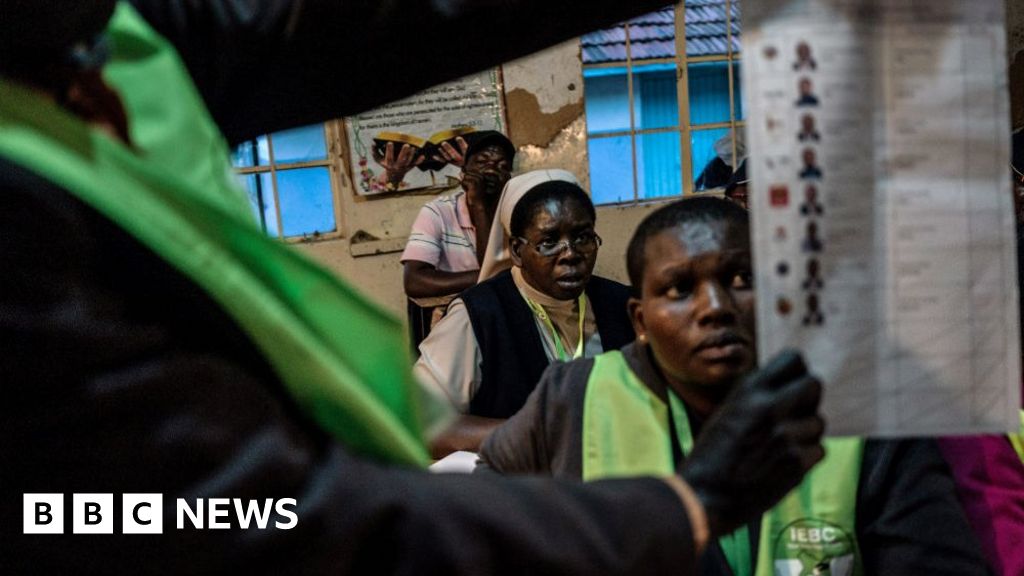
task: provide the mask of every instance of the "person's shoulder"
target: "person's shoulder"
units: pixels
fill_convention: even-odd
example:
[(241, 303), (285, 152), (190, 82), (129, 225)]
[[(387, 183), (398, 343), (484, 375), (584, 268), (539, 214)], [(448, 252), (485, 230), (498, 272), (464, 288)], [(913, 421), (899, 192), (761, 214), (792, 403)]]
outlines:
[(577, 408), (582, 408), (588, 381), (593, 370), (595, 362), (594, 358), (579, 358), (566, 362), (556, 361), (549, 365), (542, 374), (538, 387), (539, 393), (548, 408), (556, 408), (560, 412)]
[(567, 361), (557, 361), (552, 363), (545, 369), (543, 377), (552, 379), (562, 382), (570, 380), (588, 377), (594, 366), (595, 360), (593, 357), (582, 357)]
[(465, 193), (461, 189), (456, 192), (443, 194), (432, 199), (424, 203), (420, 211), (421, 214), (429, 214), (441, 219), (448, 220), (454, 219), (458, 210), (458, 200)]
[[(486, 325), (498, 327), (507, 325), (508, 314), (514, 313), (515, 303), (522, 302), (511, 276), (510, 271), (506, 270), (493, 277), (478, 283), (464, 290), (460, 295), (465, 306), (469, 317), (475, 326), (481, 328)], [(524, 301), (522, 305), (528, 312)]]
[(511, 282), (511, 270), (505, 270), (462, 291), (461, 298), (466, 299), (467, 297), (471, 300), (479, 297), (484, 294), (492, 294), (500, 287)]
[(468, 321), (468, 315), (465, 304), (465, 303), (460, 295), (450, 301), (446, 308), (444, 318), (443, 316), (439, 322), (441, 322), (450, 317), (456, 318), (460, 321)]
[(460, 198), (464, 196), (465, 192), (460, 189), (455, 191), (442, 194), (428, 201), (424, 205), (424, 207), (432, 207), (436, 209), (455, 210), (458, 204)]

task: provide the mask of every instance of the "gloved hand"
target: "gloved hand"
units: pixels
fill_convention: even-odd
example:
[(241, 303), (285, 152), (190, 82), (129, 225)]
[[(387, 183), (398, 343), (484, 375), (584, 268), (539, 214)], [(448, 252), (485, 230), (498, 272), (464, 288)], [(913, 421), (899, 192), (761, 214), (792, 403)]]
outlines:
[(805, 474), (825, 456), (821, 442), (825, 424), (817, 412), (822, 392), (821, 383), (810, 374), (798, 353), (787, 351), (779, 354), (764, 368), (751, 374), (733, 390), (704, 426), (681, 470), (681, 475), (692, 488), (705, 508), (712, 537), (726, 534), (755, 519), (800, 483)]

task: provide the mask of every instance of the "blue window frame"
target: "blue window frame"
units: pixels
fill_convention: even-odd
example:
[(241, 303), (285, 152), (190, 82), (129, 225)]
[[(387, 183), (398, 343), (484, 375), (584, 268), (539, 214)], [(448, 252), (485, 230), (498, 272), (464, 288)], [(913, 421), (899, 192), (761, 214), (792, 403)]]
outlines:
[(721, 187), (745, 152), (742, 142), (743, 112), (740, 95), (739, 63), (740, 47), (739, 0), (686, 0), (676, 5), (582, 37), (581, 42), (592, 193), (595, 203), (621, 203), (687, 194)]
[(270, 235), (287, 239), (308, 239), (335, 236), (339, 234), (336, 196), (331, 172), (332, 168), (328, 153), (327, 125), (317, 124), (261, 136), (237, 146), (232, 153), (232, 161), (247, 192), (251, 206), (263, 229)]

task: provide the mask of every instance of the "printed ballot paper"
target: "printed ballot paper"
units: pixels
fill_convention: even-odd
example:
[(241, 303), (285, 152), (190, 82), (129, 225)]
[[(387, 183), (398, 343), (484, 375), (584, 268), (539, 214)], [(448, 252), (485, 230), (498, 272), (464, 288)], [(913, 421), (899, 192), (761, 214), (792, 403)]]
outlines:
[(831, 435), (908, 436), (1010, 431), (1019, 428), (1021, 375), (1014, 219), (1009, 170), (1009, 133), (1003, 0), (761, 0), (744, 4), (743, 77), (749, 113), (750, 172), (758, 305), (758, 345), (762, 361), (785, 347), (798, 347), (825, 383), (824, 410)]

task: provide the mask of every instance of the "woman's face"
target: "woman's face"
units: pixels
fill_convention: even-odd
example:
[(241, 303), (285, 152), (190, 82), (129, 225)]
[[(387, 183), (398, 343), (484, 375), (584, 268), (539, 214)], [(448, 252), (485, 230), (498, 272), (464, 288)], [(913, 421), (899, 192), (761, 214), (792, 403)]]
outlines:
[(630, 299), (629, 309), (638, 338), (648, 342), (659, 367), (671, 382), (708, 391), (714, 390), (713, 396), (723, 397), (736, 381), (754, 367), (756, 358), (754, 332), (754, 298), (748, 225), (722, 221), (702, 222), (698, 221), (664, 230), (649, 238), (644, 249), (645, 264), (641, 286), (641, 299)]
[[(577, 298), (584, 290), (591, 277), (598, 251), (594, 229), (595, 224), (587, 209), (574, 199), (550, 199), (535, 210), (522, 238), (512, 238), (511, 253), (513, 263), (521, 268), (525, 280), (534, 288), (556, 299), (569, 300)], [(560, 251), (551, 255), (543, 255), (540, 251), (551, 247), (561, 242)]]

